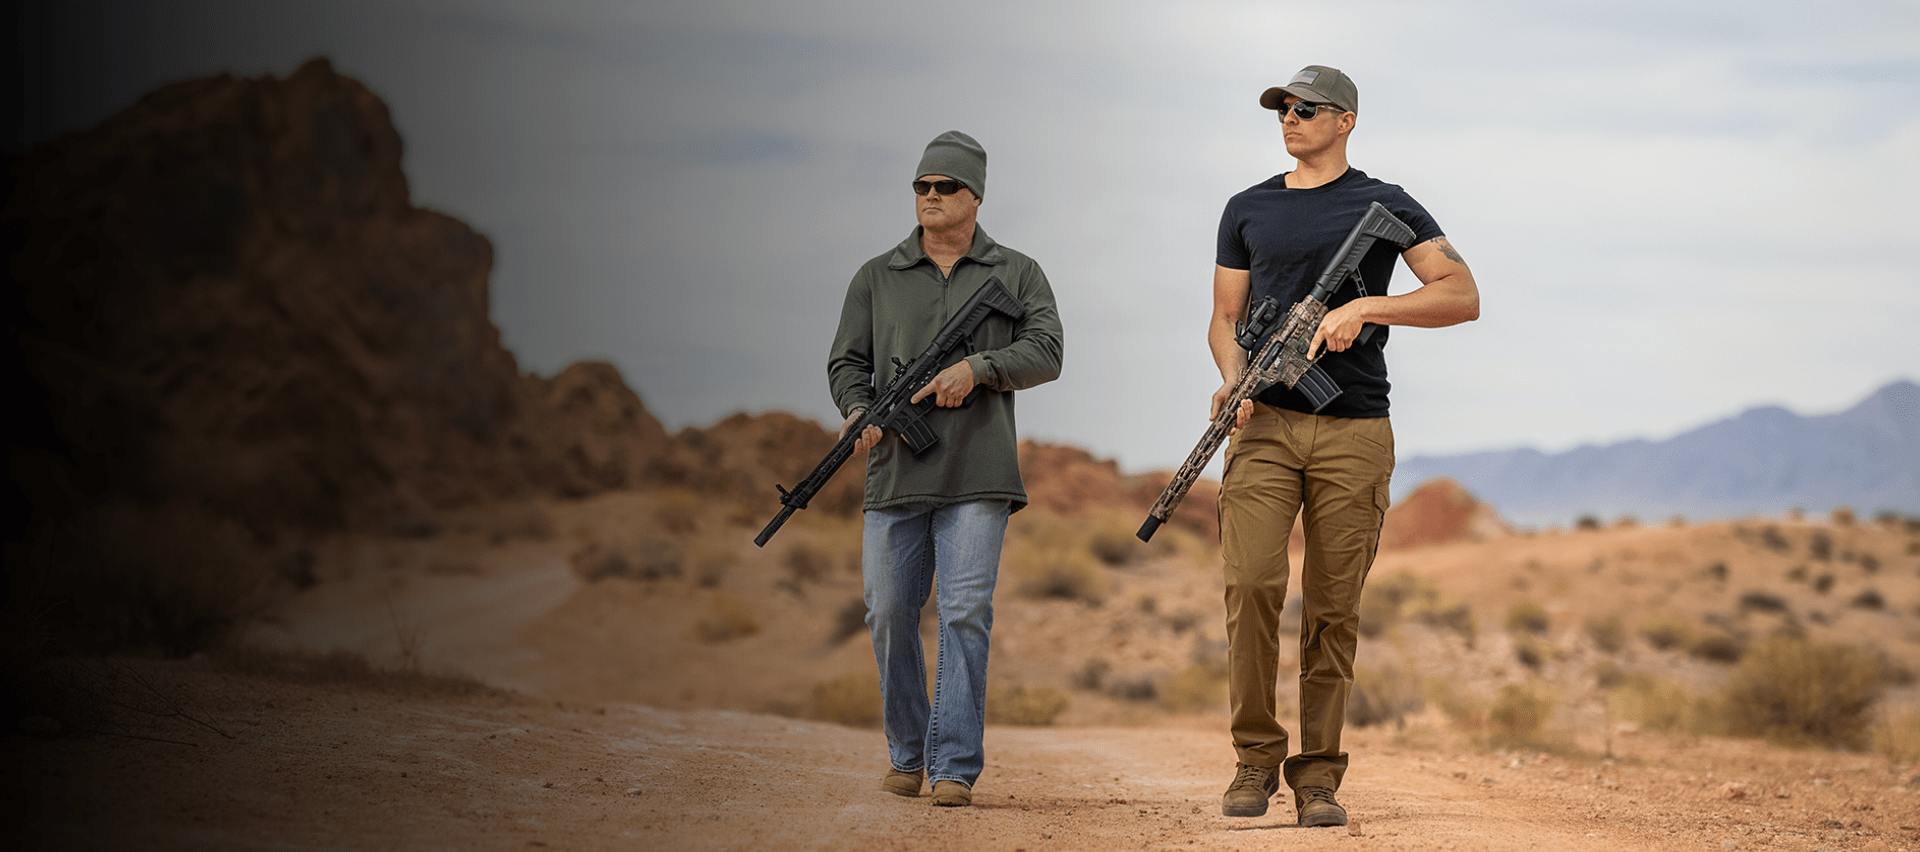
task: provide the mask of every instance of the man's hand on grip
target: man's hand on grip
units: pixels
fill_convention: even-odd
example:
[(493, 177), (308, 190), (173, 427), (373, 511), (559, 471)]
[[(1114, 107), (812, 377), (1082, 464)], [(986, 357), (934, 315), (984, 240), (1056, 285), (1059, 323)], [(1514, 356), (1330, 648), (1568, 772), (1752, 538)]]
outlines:
[(942, 407), (956, 407), (962, 405), (976, 384), (972, 366), (967, 360), (961, 360), (940, 372), (911, 398), (910, 402), (917, 403), (930, 394), (934, 396), (936, 405)]
[[(877, 426), (869, 425), (862, 432), (855, 445), (855, 452), (863, 452), (871, 449), (879, 443), (883, 436), (883, 431)], [(865, 413), (865, 409), (856, 409), (848, 417), (840, 428), (838, 438), (844, 436), (847, 430)]]

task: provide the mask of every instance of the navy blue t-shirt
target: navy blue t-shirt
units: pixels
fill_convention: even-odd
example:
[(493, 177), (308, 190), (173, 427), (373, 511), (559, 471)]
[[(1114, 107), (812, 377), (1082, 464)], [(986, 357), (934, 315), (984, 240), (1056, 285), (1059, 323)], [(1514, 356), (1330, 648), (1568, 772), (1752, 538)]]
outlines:
[[(1329, 184), (1307, 189), (1287, 189), (1284, 173), (1232, 196), (1226, 205), (1218, 231), (1216, 261), (1219, 266), (1251, 272), (1250, 303), (1273, 296), (1284, 312), (1307, 295), (1352, 229), (1376, 200), (1415, 232), (1413, 246), (1444, 235), (1427, 211), (1400, 187), (1374, 179), (1353, 168)], [(1344, 392), (1318, 413), (1329, 416), (1374, 418), (1388, 416), (1389, 385), (1384, 351), (1388, 328), (1381, 327), (1363, 344), (1321, 356), (1319, 363)], [(1401, 248), (1380, 238), (1362, 259), (1357, 269), (1369, 296), (1385, 295)], [(1311, 412), (1313, 408), (1302, 393), (1276, 384), (1257, 397), (1260, 402), (1294, 411)], [(1329, 308), (1336, 308), (1360, 296), (1351, 278), (1329, 299)]]

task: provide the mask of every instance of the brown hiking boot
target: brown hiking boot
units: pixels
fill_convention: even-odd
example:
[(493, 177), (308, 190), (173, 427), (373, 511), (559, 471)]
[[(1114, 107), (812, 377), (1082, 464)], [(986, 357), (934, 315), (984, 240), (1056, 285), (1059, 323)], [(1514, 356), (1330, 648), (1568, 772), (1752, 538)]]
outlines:
[(919, 797), (924, 775), (924, 770), (904, 771), (896, 769), (890, 769), (880, 784), (880, 790), (904, 797)]
[(971, 788), (963, 782), (950, 780), (939, 780), (934, 782), (932, 790), (932, 805), (946, 807), (963, 807), (971, 805)]
[(1278, 789), (1279, 783), (1277, 768), (1237, 764), (1236, 776), (1223, 796), (1223, 815), (1234, 817), (1251, 817), (1262, 816), (1267, 812), (1269, 799)]
[(1348, 824), (1348, 812), (1336, 801), (1333, 789), (1317, 786), (1308, 786), (1295, 791), (1295, 806), (1298, 817), (1298, 824), (1303, 827), (1343, 826)]

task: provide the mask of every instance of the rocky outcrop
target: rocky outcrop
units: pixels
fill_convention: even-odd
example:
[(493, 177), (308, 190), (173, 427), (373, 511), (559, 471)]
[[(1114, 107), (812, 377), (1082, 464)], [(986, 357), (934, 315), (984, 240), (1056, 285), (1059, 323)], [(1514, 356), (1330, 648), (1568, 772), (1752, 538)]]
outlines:
[(401, 165), (402, 144), (383, 103), (365, 87), (316, 59), (285, 79), (218, 76), (165, 86), (92, 129), (52, 141), (9, 165), (15, 183), (7, 203), (16, 391), (42, 404), (15, 432), (16, 482), (34, 508), (58, 514), (105, 499), (186, 500), (240, 520), (257, 532), (379, 526), (413, 514), (483, 500), (539, 494), (575, 495), (636, 484), (665, 448), (667, 436), (609, 364), (582, 364), (548, 381), (521, 375), (488, 314), (492, 244), (460, 220), (412, 205)]

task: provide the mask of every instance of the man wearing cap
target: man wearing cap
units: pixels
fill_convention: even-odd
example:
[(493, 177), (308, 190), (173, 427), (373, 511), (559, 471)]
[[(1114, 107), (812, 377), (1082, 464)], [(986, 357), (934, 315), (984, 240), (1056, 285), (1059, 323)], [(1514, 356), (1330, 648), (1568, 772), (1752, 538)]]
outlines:
[[(998, 277), (1028, 313), (1019, 321), (994, 312), (973, 332), (967, 356), (946, 367), (911, 399), (932, 398), (940, 408), (926, 419), (939, 441), (918, 457), (896, 436), (869, 425), (857, 444), (869, 453), (864, 502), (862, 570), (868, 624), (879, 672), (890, 764), (880, 789), (917, 798), (925, 779), (931, 778), (934, 806), (966, 806), (985, 763), (982, 745), (992, 600), (1007, 517), (1027, 503), (1018, 466), (1013, 392), (1058, 378), (1062, 361), (1062, 327), (1047, 278), (1034, 260), (995, 241), (975, 222), (986, 178), (986, 153), (971, 136), (952, 130), (929, 143), (912, 180), (918, 224), (905, 241), (861, 266), (849, 286), (828, 363), (830, 390), (848, 428), (905, 362), (919, 355), (951, 316), (991, 277)], [(937, 575), (938, 649), (933, 694), (929, 702), (918, 622)]]
[[(1286, 308), (1305, 296), (1371, 202), (1379, 202), (1416, 233), (1406, 250), (1378, 240), (1358, 266), (1365, 296), (1351, 282), (1333, 295), (1309, 351), (1344, 391), (1318, 413), (1300, 392), (1277, 385), (1241, 406), (1219, 496), (1227, 620), (1231, 726), (1237, 771), (1222, 801), (1226, 816), (1262, 816), (1282, 777), (1293, 792), (1297, 821), (1304, 826), (1346, 825), (1348, 816), (1335, 797), (1350, 761), (1340, 739), (1354, 671), (1361, 590), (1376, 551), (1394, 462), (1385, 357), (1386, 327), (1355, 343), (1364, 324), (1444, 327), (1478, 318), (1479, 297), (1473, 276), (1429, 213), (1401, 188), (1349, 167), (1346, 144), (1357, 123), (1358, 91), (1346, 73), (1310, 64), (1285, 85), (1266, 89), (1259, 105), (1278, 112), (1284, 145), (1297, 167), (1232, 196), (1219, 224), (1209, 344), (1224, 384), (1212, 397), (1216, 415), (1249, 360), (1235, 340), (1235, 326), (1253, 302), (1270, 295)], [(1277, 718), (1280, 613), (1287, 597), (1289, 535), (1296, 514), (1302, 518), (1305, 544), (1299, 648), (1300, 742), (1290, 756), (1288, 734)], [(1397, 254), (1422, 285), (1401, 295), (1387, 294)]]

